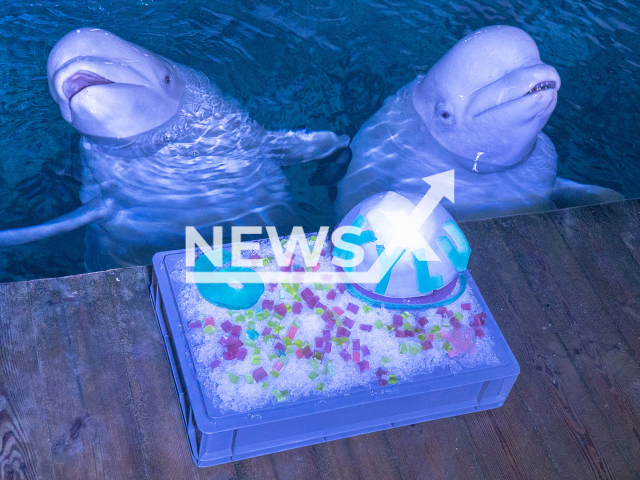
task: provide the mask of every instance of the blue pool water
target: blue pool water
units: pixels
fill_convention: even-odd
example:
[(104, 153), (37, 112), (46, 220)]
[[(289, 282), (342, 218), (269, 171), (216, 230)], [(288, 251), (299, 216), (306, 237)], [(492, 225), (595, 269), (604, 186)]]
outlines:
[[(270, 129), (330, 130), (351, 136), (381, 106), (383, 99), (424, 72), (460, 38), (474, 29), (493, 24), (510, 24), (524, 29), (537, 41), (543, 61), (555, 67), (563, 80), (557, 107), (544, 131), (558, 148), (559, 176), (615, 189), (628, 197), (640, 197), (640, 116), (637, 105), (640, 98), (640, 11), (630, 3), (589, 1), (487, 1), (461, 0), (454, 2), (404, 0), (390, 1), (245, 1), (239, 2), (118, 1), (12, 2), (1, 1), (0, 10), (0, 230), (41, 223), (78, 208), (80, 181), (79, 134), (63, 120), (48, 92), (45, 61), (54, 43), (71, 30), (83, 26), (101, 27), (139, 45), (205, 73), (229, 96), (238, 100), (257, 121)], [(84, 228), (70, 233), (34, 243), (0, 250), (0, 282), (84, 272)], [(285, 172), (306, 202), (331, 209), (327, 186), (305, 187), (313, 170), (289, 167)]]

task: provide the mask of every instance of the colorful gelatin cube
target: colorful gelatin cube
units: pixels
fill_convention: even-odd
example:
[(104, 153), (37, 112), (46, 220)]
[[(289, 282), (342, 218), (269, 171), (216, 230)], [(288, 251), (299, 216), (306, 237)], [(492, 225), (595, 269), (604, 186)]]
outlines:
[(344, 360), (348, 362), (350, 359), (351, 361), (351, 356), (346, 350), (342, 350), (339, 354)]
[(323, 348), (323, 349), (325, 353), (329, 353), (331, 352), (332, 344), (329, 342), (325, 342)]
[(320, 374), (317, 372), (315, 371), (311, 371), (308, 376), (311, 380), (315, 380)]
[(249, 319), (254, 317), (254, 310), (250, 309), (251, 310), (245, 310), (245, 317)]
[(278, 378), (280, 374), (279, 373), (279, 372), (274, 369), (274, 370), (271, 371), (270, 374), (271, 375), (275, 378)]
[(224, 322), (223, 322), (221, 326), (224, 331), (228, 333), (229, 332), (230, 332), (233, 325), (227, 320)]
[(232, 360), (236, 358), (237, 350), (228, 350), (222, 353), (222, 355), (224, 360)]
[(414, 344), (413, 344), (409, 346), (409, 353), (414, 356), (416, 356), (420, 351), (421, 349), (422, 348)]
[(263, 310), (267, 310), (271, 311), (273, 309), (274, 305), (274, 301), (272, 300), (263, 300), (262, 307)]
[(330, 330), (328, 329), (324, 329), (322, 333), (323, 333), (323, 340), (328, 341), (330, 340), (331, 334)]
[(451, 346), (447, 341), (445, 341), (442, 346), (443, 349), (448, 352), (450, 351), (452, 347)]
[(477, 338), (482, 339), (484, 336), (485, 335), (483, 329), (480, 327), (475, 327), (474, 330), (475, 334)]
[(360, 340), (358, 339), (354, 339), (353, 342), (353, 350), (355, 351), (359, 351), (360, 349)]
[(193, 329), (200, 328), (202, 327), (202, 323), (199, 321), (193, 321), (188, 323), (188, 327)]
[(382, 329), (384, 325), (383, 324), (380, 320), (377, 320), (374, 325), (379, 329)]
[(427, 339), (427, 335), (423, 334), (419, 334), (418, 337), (419, 338), (421, 342), (423, 342)]
[(371, 354), (370, 353), (369, 349), (366, 345), (362, 345), (361, 348), (361, 352), (363, 356), (367, 356)]
[(322, 337), (315, 337), (315, 345), (318, 349), (319, 348), (323, 346), (324, 340)]
[(346, 288), (344, 284), (337, 284), (336, 286), (337, 290), (341, 293), (344, 293), (346, 289)]
[(314, 353), (314, 357), (319, 360), (322, 360), (323, 356), (323, 352), (319, 350), (315, 350)]
[(294, 345), (299, 348), (302, 348), (303, 346), (303, 342), (299, 339), (293, 341), (293, 345)]
[(308, 300), (314, 296), (312, 291), (308, 288), (306, 288), (300, 292), (300, 296), (301, 296), (303, 300), (307, 301)]
[(252, 340), (254, 341), (258, 339), (259, 337), (259, 333), (254, 330), (248, 330), (247, 332), (247, 336)]
[(355, 324), (355, 322), (351, 319), (349, 317), (345, 317), (343, 320), (344, 325), (348, 328), (351, 329)]
[(389, 375), (388, 383), (391, 384), (396, 384), (397, 382), (397, 376), (395, 375)]
[(415, 332), (411, 330), (412, 331), (405, 331), (405, 337), (415, 337)]
[(335, 307), (331, 307), (331, 309), (337, 316), (341, 316), (344, 312), (340, 307), (334, 306)]
[(277, 352), (279, 350), (284, 352), (286, 350), (286, 346), (281, 342), (277, 342), (274, 346), (274, 348)]
[(305, 358), (311, 358), (313, 354), (313, 353), (309, 345), (306, 345), (302, 350)]
[(418, 319), (417, 321), (420, 326), (423, 327), (428, 323), (428, 321), (426, 317), (423, 316), (419, 318)]
[(402, 312), (401, 315), (405, 321), (407, 319), (411, 316), (410, 315), (409, 313), (405, 311), (406, 312)]
[(427, 339), (430, 341), (434, 341), (435, 337), (435, 335), (433, 334), (427, 334)]
[(431, 349), (433, 346), (430, 340), (425, 340), (421, 342), (422, 349), (426, 351), (427, 350)]
[(242, 361), (246, 358), (247, 353), (247, 349), (245, 348), (240, 348), (237, 350), (236, 359)]
[(230, 372), (228, 372), (228, 378), (231, 383), (236, 384), (238, 383), (239, 378), (240, 377)]
[(461, 306), (462, 310), (471, 310), (471, 304), (469, 303), (462, 303)]
[(318, 309), (322, 309), (323, 311), (327, 309), (327, 306), (326, 306), (320, 302), (317, 302), (315, 306), (316, 310)]
[(386, 386), (388, 382), (388, 376), (385, 375), (384, 378), (382, 376), (379, 380), (379, 385), (382, 386)]
[(459, 319), (454, 317), (450, 319), (450, 323), (456, 330), (461, 328), (461, 325), (459, 320), (457, 320)]
[(222, 363), (218, 358), (215, 358), (209, 365), (209, 367), (212, 369), (214, 369)]
[(354, 351), (353, 354), (353, 361), (357, 363), (360, 362), (360, 352), (358, 351)]
[(280, 303), (280, 304), (274, 306), (274, 312), (282, 316), (286, 315), (287, 311), (286, 305), (284, 303)]
[(245, 317), (242, 315), (238, 315), (237, 317), (236, 315), (235, 321), (239, 323), (243, 322), (245, 321)]
[(252, 375), (250, 374), (245, 374), (245, 380), (247, 384), (252, 384), (254, 383), (254, 379)]
[(284, 343), (286, 347), (288, 347), (293, 344), (292, 343), (291, 339), (287, 336), (285, 336), (283, 340)]
[(323, 290), (328, 292), (329, 291), (331, 290), (331, 285), (329, 284), (324, 284), (323, 286)]
[(337, 334), (338, 338), (343, 337), (349, 337), (351, 332), (347, 329), (344, 327), (339, 327), (337, 330)]
[(370, 332), (372, 331), (372, 326), (367, 324), (360, 324), (359, 327), (359, 329), (363, 331)]
[(368, 305), (365, 305), (362, 307), (365, 314), (367, 314), (374, 310), (373, 309), (372, 307)]
[(410, 323), (409, 322), (405, 322), (402, 326), (404, 330), (412, 330), (412, 327)]
[(397, 314), (393, 316), (393, 320), (392, 324), (393, 326), (398, 328), (402, 326), (404, 318), (400, 315), (397, 315)]
[(278, 402), (280, 402), (284, 401), (284, 398), (278, 389), (273, 389), (272, 392), (273, 396), (275, 397)]
[(330, 290), (327, 294), (326, 298), (329, 300), (334, 300), (336, 296), (336, 292), (334, 290)]
[(446, 317), (451, 318), (454, 314), (454, 312), (450, 310), (447, 310), (445, 314)]
[(298, 302), (294, 302), (292, 306), (292, 313), (296, 314), (300, 314), (302, 311), (302, 303)]
[(331, 330), (336, 327), (336, 322), (334, 319), (330, 319), (332, 320), (326, 322), (325, 327), (327, 329)]
[(318, 303), (320, 299), (316, 296), (313, 296), (311, 297), (305, 301), (308, 307), (310, 308), (314, 308), (317, 303)]
[(274, 365), (273, 368), (279, 372), (281, 371), (284, 366), (284, 362), (283, 364), (279, 359)]
[(287, 337), (291, 339), (293, 339), (295, 336), (298, 330), (298, 327), (294, 325), (291, 325), (289, 329), (286, 336)]
[(304, 352), (302, 348), (298, 348), (295, 352), (297, 357), (300, 358), (300, 359), (304, 357)]
[(238, 325), (233, 325), (231, 328), (229, 333), (233, 336), (238, 337), (242, 331), (242, 327)]
[(359, 310), (359, 307), (356, 305), (352, 303), (349, 303), (346, 308), (347, 310), (348, 311), (354, 314), (357, 314)]
[(324, 389), (324, 383), (321, 382), (316, 385), (316, 390), (322, 392)]
[(405, 354), (408, 350), (406, 345), (403, 341), (401, 344), (400, 351), (401, 354)]
[(404, 338), (405, 336), (405, 331), (403, 330), (396, 330), (395, 332), (395, 336), (399, 338)]
[(211, 335), (216, 331), (215, 327), (211, 326), (213, 325), (208, 325), (203, 329), (204, 333)]
[(259, 365), (261, 361), (261, 359), (259, 355), (253, 355), (251, 361), (252, 365)]
[(363, 373), (368, 370), (369, 370), (369, 362), (365, 360), (358, 362), (357, 363), (359, 368), (359, 372), (362, 373)]
[(204, 324), (206, 326), (215, 326), (215, 321), (213, 317), (207, 317), (206, 319), (205, 317)]
[(381, 362), (384, 366), (385, 364), (390, 362), (390, 359), (388, 357), (384, 356), (382, 357), (381, 358)]
[(379, 378), (383, 375), (389, 374), (388, 373), (388, 371), (383, 369), (380, 366), (376, 372), (376, 376)]

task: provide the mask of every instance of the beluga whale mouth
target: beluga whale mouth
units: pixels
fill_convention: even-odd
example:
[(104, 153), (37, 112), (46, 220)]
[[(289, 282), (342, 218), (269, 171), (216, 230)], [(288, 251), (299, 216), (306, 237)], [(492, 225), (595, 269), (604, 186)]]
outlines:
[(530, 90), (524, 95), (527, 95), (532, 94), (539, 91), (550, 89), (556, 89), (556, 82), (554, 81), (544, 81), (537, 84)]
[(76, 94), (88, 87), (98, 85), (112, 84), (113, 82), (101, 76), (89, 71), (81, 70), (72, 75), (63, 82), (63, 92), (69, 103)]

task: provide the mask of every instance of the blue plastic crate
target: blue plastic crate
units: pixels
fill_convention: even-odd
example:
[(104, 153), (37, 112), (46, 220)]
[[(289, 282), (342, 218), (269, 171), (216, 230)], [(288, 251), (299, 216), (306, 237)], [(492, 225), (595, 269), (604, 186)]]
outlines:
[(151, 288), (151, 298), (158, 323), (162, 333), (180, 404), (193, 460), (200, 467), (211, 466), (299, 447), (400, 426), (498, 407), (503, 404), (519, 373), (519, 366), (468, 271), (465, 272), (469, 285), (488, 317), (484, 328), (494, 341), (493, 350), (499, 360), (498, 365), (463, 368), (454, 375), (447, 367), (438, 367), (430, 373), (415, 375), (410, 381), (382, 387), (375, 383), (368, 386), (351, 389), (348, 395), (303, 398), (294, 402), (268, 406), (246, 413), (221, 413), (204, 393), (196, 375), (195, 364), (184, 333), (183, 322), (176, 299), (181, 284), (172, 280), (169, 275), (178, 261), (184, 258), (184, 250), (157, 253), (153, 259), (153, 278)]

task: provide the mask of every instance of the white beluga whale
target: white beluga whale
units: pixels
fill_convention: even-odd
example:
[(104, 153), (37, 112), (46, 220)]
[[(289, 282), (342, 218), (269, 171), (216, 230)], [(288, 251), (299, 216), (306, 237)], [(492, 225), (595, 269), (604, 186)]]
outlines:
[(81, 133), (80, 147), (83, 164), (83, 177), (80, 195), (83, 205), (75, 211), (41, 225), (0, 232), (0, 246), (30, 242), (87, 225), (85, 263), (90, 271), (120, 266), (149, 264), (154, 252), (185, 247), (185, 226), (194, 226), (210, 244), (213, 226), (222, 226), (228, 236), (232, 225), (255, 226), (276, 225), (285, 235), (298, 221), (281, 167), (300, 162), (348, 156), (348, 135), (338, 136), (331, 132), (269, 131), (258, 124), (200, 73), (162, 57), (100, 29), (85, 28), (69, 33), (56, 44), (48, 59), (47, 70), (51, 95), (59, 105), (62, 116)]
[(428, 71), (385, 100), (383, 107), (362, 126), (350, 145), (353, 156), (345, 177), (339, 182), (336, 212), (340, 218), (362, 200), (381, 191), (402, 191), (419, 194), (425, 189), (421, 178), (455, 169), (455, 203), (444, 199), (443, 204), (457, 221), (486, 218), (622, 199), (622, 195), (606, 188), (581, 184), (557, 177), (557, 156), (552, 141), (541, 131), (555, 108), (561, 81), (556, 69), (542, 62), (535, 41), (523, 30), (508, 26), (493, 26), (475, 31), (461, 40)]

